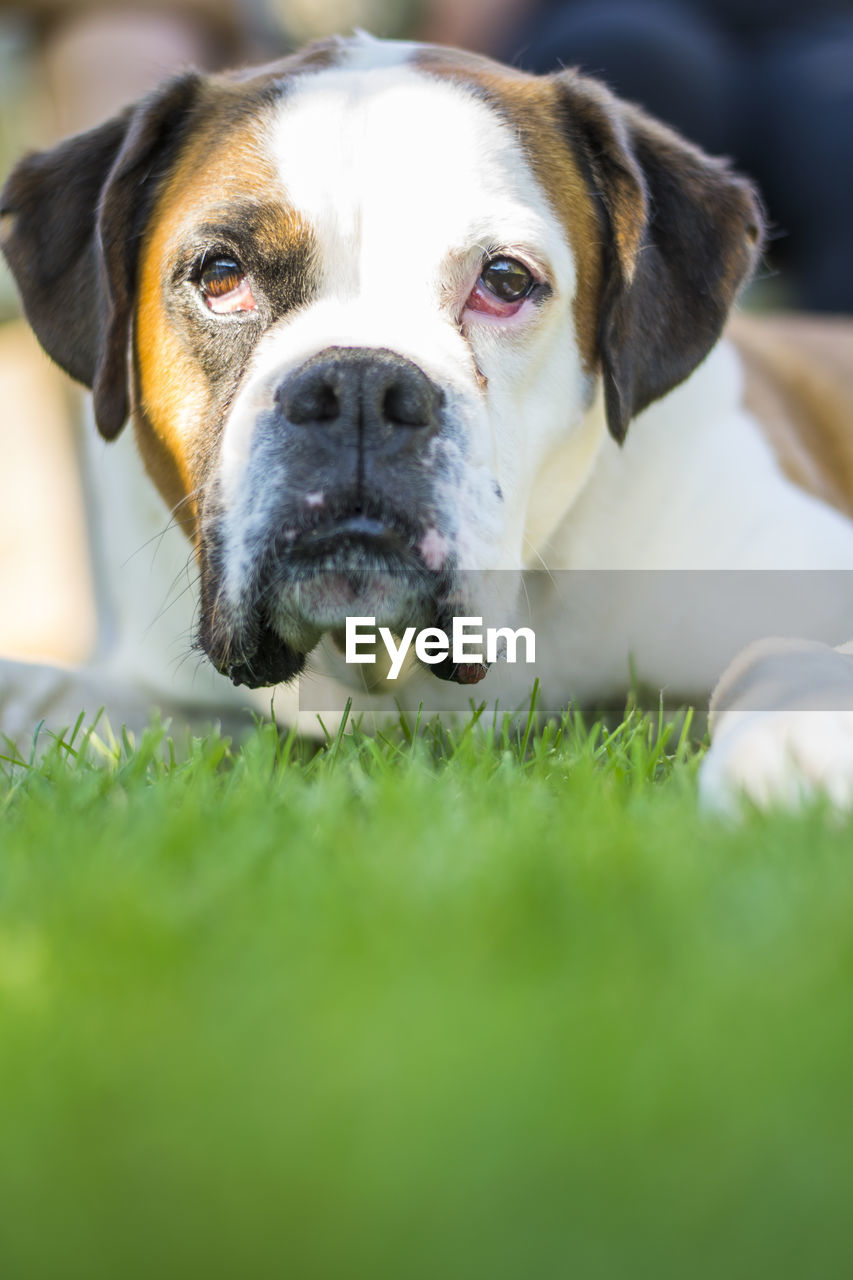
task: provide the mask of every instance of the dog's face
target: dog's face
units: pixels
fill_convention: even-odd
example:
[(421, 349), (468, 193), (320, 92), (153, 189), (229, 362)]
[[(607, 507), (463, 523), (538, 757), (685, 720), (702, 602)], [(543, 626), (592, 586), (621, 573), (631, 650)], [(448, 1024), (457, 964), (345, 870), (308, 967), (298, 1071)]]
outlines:
[[(530, 518), (554, 525), (580, 489), (605, 427), (620, 441), (632, 416), (683, 379), (711, 348), (759, 244), (759, 216), (750, 187), (673, 135), (573, 72), (537, 79), (463, 54), (359, 38), (327, 43), (259, 72), (179, 79), (117, 120), (20, 165), (3, 191), (4, 245), (31, 321), (47, 350), (74, 376), (93, 386), (98, 426), (111, 437), (132, 414), (148, 470), (195, 540), (202, 581), (202, 643), (217, 667), (243, 683), (268, 684), (295, 674), (323, 631), (340, 628), (347, 615), (368, 614), (393, 627), (442, 623), (448, 612), (467, 612), (461, 585), (468, 572), (521, 566)], [(547, 484), (554, 512), (532, 511), (543, 498), (542, 476), (560, 466), (560, 485)]]

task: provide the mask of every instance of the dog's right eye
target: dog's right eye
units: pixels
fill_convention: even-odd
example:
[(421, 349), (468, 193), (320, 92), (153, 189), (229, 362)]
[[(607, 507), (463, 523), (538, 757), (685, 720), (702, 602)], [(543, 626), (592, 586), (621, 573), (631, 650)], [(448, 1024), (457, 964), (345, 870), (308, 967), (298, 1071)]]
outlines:
[(199, 288), (208, 308), (216, 314), (226, 314), (256, 310), (257, 306), (247, 278), (238, 263), (232, 259), (224, 256), (215, 258), (205, 263), (198, 279)]

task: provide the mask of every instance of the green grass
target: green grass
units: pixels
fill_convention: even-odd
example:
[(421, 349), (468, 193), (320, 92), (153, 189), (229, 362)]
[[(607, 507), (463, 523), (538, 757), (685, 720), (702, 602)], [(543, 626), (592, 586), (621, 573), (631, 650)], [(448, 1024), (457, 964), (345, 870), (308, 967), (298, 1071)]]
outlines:
[(853, 1239), (853, 844), (848, 830), (816, 809), (797, 818), (754, 815), (735, 828), (699, 816), (694, 785), (699, 752), (686, 736), (634, 712), (613, 733), (576, 721), (500, 735), (474, 722), (454, 736), (436, 726), (403, 725), (381, 738), (335, 733), (316, 755), (261, 725), (239, 749), (212, 735), (176, 753), (156, 729), (138, 743), (84, 748), (80, 732), (0, 774), (0, 1276), (17, 1277), (387, 1277), (399, 1280), (660, 1276), (848, 1276)]

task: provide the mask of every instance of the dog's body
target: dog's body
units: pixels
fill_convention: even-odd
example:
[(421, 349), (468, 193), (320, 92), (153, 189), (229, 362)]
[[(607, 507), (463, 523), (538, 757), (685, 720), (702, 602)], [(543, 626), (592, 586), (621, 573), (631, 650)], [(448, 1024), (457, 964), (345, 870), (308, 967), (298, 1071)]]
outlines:
[[(194, 544), (201, 579), (200, 640), (214, 666), (237, 684), (263, 688), (293, 679), (310, 662), (320, 679), (353, 677), (338, 649), (346, 616), (372, 615), (395, 631), (438, 625), (453, 614), (486, 614), (519, 570), (547, 570), (524, 598), (525, 620), (546, 640), (540, 673), (550, 705), (624, 694), (631, 674), (685, 697), (705, 696), (740, 645), (761, 632), (707, 588), (701, 570), (853, 570), (853, 441), (847, 331), (791, 330), (741, 317), (721, 341), (724, 322), (760, 248), (761, 217), (748, 183), (575, 73), (532, 78), (463, 54), (360, 38), (324, 44), (262, 72), (207, 78), (186, 75), (122, 118), (18, 167), (4, 190), (5, 244), (32, 325), (53, 358), (93, 388), (97, 425), (111, 439), (131, 415), (146, 468)], [(112, 665), (113, 689), (146, 685), (171, 709), (183, 700), (162, 685), (175, 657), (159, 651), (147, 628), (167, 589), (120, 628), (138, 635)], [(853, 634), (847, 600), (828, 590), (801, 602), (787, 594), (772, 629), (838, 643)], [(457, 685), (460, 706), (486, 669), (448, 661), (411, 676), (407, 697), (427, 701), (437, 675)], [(530, 688), (530, 672), (504, 665), (487, 677), (505, 707)], [(194, 671), (192, 699), (237, 706), (221, 679), (202, 694)], [(693, 584), (675, 603), (660, 585), (676, 570)], [(129, 524), (123, 539), (142, 543), (143, 528)]]

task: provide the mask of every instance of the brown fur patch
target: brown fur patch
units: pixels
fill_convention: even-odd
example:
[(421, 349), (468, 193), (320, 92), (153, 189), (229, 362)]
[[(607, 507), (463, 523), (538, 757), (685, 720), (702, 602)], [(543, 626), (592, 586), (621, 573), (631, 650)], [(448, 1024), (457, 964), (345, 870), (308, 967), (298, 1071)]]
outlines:
[(745, 404), (758, 420), (786, 475), (803, 489), (853, 518), (853, 320), (795, 315), (769, 317), (741, 316), (734, 317), (727, 330), (743, 358), (746, 378)]
[(592, 372), (597, 361), (597, 333), (602, 274), (603, 229), (589, 185), (568, 145), (559, 121), (558, 96), (553, 82), (459, 51), (426, 47), (412, 62), (418, 70), (470, 87), (506, 120), (527, 154), (536, 177), (546, 193), (554, 211), (564, 227), (577, 264), (577, 287), (573, 305), (578, 342), (585, 368)]
[(463, 83), (505, 116), (529, 157), (535, 173), (563, 223), (577, 263), (578, 286), (573, 306), (578, 344), (587, 370), (602, 370), (608, 430), (621, 442), (632, 418), (687, 377), (718, 339), (736, 292), (753, 265), (761, 239), (762, 215), (749, 184), (641, 111), (615, 98), (606, 87), (571, 70), (539, 79), (464, 54), (427, 50), (415, 62), (421, 70)]
[(270, 241), (267, 251), (286, 257), (290, 247), (304, 240), (304, 224), (285, 210), (279, 185), (262, 143), (263, 106), (252, 91), (280, 79), (281, 63), (249, 81), (220, 77), (206, 83), (198, 127), (187, 141), (160, 193), (140, 251), (134, 337), (136, 436), (149, 474), (191, 537), (197, 518), (196, 490), (204, 480), (216, 418), (211, 387), (202, 365), (171, 316), (167, 303), (175, 258), (183, 239), (202, 223), (227, 218), (229, 207), (253, 205), (275, 213), (273, 226), (267, 217), (263, 233)]

